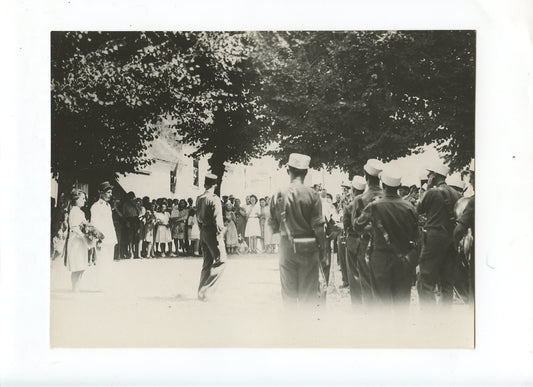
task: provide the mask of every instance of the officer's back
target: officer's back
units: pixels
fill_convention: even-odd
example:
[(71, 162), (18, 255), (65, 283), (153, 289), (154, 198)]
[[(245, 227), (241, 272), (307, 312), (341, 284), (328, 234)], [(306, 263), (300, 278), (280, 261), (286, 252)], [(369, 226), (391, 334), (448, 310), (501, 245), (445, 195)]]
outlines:
[(323, 223), (321, 207), (321, 200), (317, 192), (313, 189), (304, 185), (292, 182), (288, 187), (279, 191), (274, 198), (274, 203), (272, 210), (274, 220), (280, 231), (281, 235), (288, 235), (286, 228), (282, 221), (281, 216), (282, 212), (286, 210), (286, 221), (291, 233), (293, 237), (314, 237), (313, 228)]
[(198, 195), (196, 204), (197, 208), (197, 216), (199, 227), (205, 231), (220, 231), (221, 224), (223, 224), (222, 219), (222, 212), (221, 203), (219, 197), (210, 192), (206, 191), (202, 195)]
[[(397, 195), (388, 195), (386, 194), (382, 197), (369, 204), (370, 212), (374, 212), (374, 216), (382, 225), (389, 238), (389, 242), (385, 241), (385, 236), (378, 228), (374, 227), (375, 232), (373, 237), (375, 250), (391, 250), (404, 253), (410, 250), (410, 241), (414, 241), (418, 231), (418, 219), (416, 211), (412, 204)], [(394, 245), (394, 250), (390, 245)]]
[(423, 214), (427, 214), (427, 218), (425, 226), (426, 229), (437, 229), (451, 231), (453, 230), (453, 210), (456, 202), (461, 196), (458, 192), (443, 182), (434, 187), (427, 190), (418, 205), (418, 211)]

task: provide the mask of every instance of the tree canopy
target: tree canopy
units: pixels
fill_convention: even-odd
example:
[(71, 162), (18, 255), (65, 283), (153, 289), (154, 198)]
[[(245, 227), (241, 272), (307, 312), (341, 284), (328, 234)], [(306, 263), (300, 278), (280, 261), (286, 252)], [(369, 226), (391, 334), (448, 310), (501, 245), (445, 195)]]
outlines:
[(316, 166), (340, 167), (353, 174), (359, 172), (367, 159), (376, 157), (386, 161), (407, 155), (423, 145), (436, 143), (440, 151), (444, 152), (453, 170), (466, 166), (474, 154), (475, 31), (371, 31), (337, 32), (270, 32), (258, 34), (261, 49), (256, 52), (265, 65), (262, 72), (264, 79), (263, 99), (268, 107), (273, 123), (273, 133), (280, 148), (273, 154), (283, 161), (290, 152), (296, 151), (311, 155)]
[(53, 32), (51, 36), (52, 174), (67, 176), (79, 176), (85, 173), (128, 173), (151, 163), (146, 151), (151, 141), (158, 136), (162, 118), (174, 123), (171, 129), (178, 135), (179, 141), (195, 145), (197, 150), (190, 156), (208, 156), (212, 171), (222, 178), (225, 163), (245, 162), (264, 153), (268, 143), (275, 142), (280, 146), (272, 153), (282, 162), (294, 151), (311, 154), (314, 166), (340, 167), (353, 174), (359, 172), (366, 159), (376, 157), (386, 161), (409, 154), (425, 144), (435, 143), (447, 156), (452, 169), (463, 168), (474, 154), (475, 31), (396, 31), (308, 32)]
[(262, 137), (252, 132), (264, 130), (256, 101), (257, 97), (251, 93), (257, 78), (247, 52), (251, 48), (245, 44), (246, 34), (241, 33), (181, 32), (52, 32), (52, 173), (77, 176), (87, 172), (131, 172), (152, 162), (146, 152), (150, 142), (158, 136), (158, 124), (163, 117), (176, 122), (175, 129), (183, 141), (197, 145), (196, 156), (212, 153), (217, 166), (225, 161), (246, 161), (260, 150), (258, 139)]

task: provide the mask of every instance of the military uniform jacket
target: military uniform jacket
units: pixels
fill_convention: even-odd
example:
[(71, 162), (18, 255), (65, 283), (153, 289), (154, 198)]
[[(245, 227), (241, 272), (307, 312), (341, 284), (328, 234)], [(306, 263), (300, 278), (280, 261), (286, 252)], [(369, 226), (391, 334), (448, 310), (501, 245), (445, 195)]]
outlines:
[(274, 233), (280, 232), (281, 236), (287, 236), (287, 231), (281, 217), (281, 213), (285, 210), (285, 196), (287, 199), (286, 221), (291, 233), (294, 238), (302, 237), (315, 237), (314, 228), (323, 225), (325, 222), (322, 212), (322, 203), (320, 197), (316, 191), (311, 188), (299, 183), (291, 183), (287, 188), (278, 192), (272, 197), (270, 209), (271, 215), (270, 223)]
[(388, 251), (392, 253), (400, 253), (405, 254), (411, 250), (411, 242), (415, 241), (418, 235), (418, 217), (415, 209), (413, 205), (396, 194), (385, 194), (384, 196), (375, 200), (366, 207), (360, 217), (355, 220), (358, 227), (364, 227), (371, 223), (374, 251)]
[(201, 231), (211, 231), (219, 233), (223, 230), (224, 226), (221, 201), (219, 197), (213, 193), (209, 192), (205, 192), (205, 193), (197, 197), (196, 203), (198, 224)]
[(369, 186), (366, 191), (361, 194), (356, 196), (353, 201), (350, 207), (351, 221), (351, 226), (354, 231), (361, 234), (364, 230), (364, 226), (362, 227), (357, 224), (357, 220), (363, 212), (366, 207), (370, 203), (382, 196), (383, 192), (381, 188), (373, 186)]
[(462, 196), (456, 191), (447, 185), (443, 181), (436, 186), (425, 192), (417, 207), (418, 213), (427, 215), (427, 220), (425, 226), (426, 229), (438, 229), (449, 232), (453, 231), (454, 226), (452, 218), (455, 216), (453, 210), (457, 200)]

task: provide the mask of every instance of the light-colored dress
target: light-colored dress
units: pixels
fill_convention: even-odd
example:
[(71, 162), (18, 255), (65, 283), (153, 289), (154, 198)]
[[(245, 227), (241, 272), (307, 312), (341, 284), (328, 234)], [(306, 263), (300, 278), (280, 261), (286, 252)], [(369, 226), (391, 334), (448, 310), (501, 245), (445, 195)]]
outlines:
[(70, 230), (68, 238), (67, 251), (67, 269), (72, 272), (81, 271), (88, 269), (88, 250), (89, 248), (87, 240), (79, 228), (80, 224), (86, 222), (85, 214), (83, 212), (79, 207), (75, 206), (71, 208), (69, 215), (69, 226)]
[(184, 208), (179, 211), (179, 216), (178, 214), (177, 222), (176, 233), (171, 236), (176, 239), (185, 239), (187, 223), (187, 219), (189, 214), (189, 210), (188, 208)]
[(259, 203), (254, 205), (250, 205), (247, 210), (247, 220), (245, 232), (245, 237), (257, 236), (261, 236), (261, 232), (260, 223), (259, 219), (261, 215)]
[(236, 247), (238, 244), (238, 236), (237, 229), (235, 223), (235, 215), (233, 211), (228, 211), (226, 215), (226, 228), (227, 228), (225, 237), (226, 239), (226, 243), (227, 247)]
[(144, 230), (143, 237), (144, 241), (151, 243), (154, 241), (154, 236), (155, 220), (156, 220), (155, 216), (152, 211), (147, 211), (145, 215), (144, 226)]
[(271, 216), (270, 212), (270, 208), (267, 204), (267, 206), (263, 207), (262, 212), (263, 228), (264, 242), (264, 246), (272, 244), (272, 238), (273, 234), (271, 225), (270, 224), (270, 220)]
[(169, 222), (170, 216), (168, 212), (156, 212), (155, 215), (157, 221), (158, 221), (156, 230), (155, 241), (157, 243), (167, 243), (171, 241), (171, 235), (169, 227)]
[(196, 215), (188, 217), (188, 226), (190, 227), (189, 238), (191, 240), (196, 240), (200, 238), (200, 232)]
[(178, 219), (180, 214), (179, 206), (177, 205), (173, 205), (170, 215), (170, 227), (172, 239), (179, 239)]

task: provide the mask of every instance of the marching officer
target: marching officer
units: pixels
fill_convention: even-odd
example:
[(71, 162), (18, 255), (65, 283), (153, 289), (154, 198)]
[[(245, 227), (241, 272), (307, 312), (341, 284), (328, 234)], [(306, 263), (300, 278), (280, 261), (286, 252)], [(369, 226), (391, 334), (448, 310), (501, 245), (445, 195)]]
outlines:
[(198, 196), (196, 201), (198, 224), (200, 231), (200, 242), (204, 260), (203, 263), (198, 291), (198, 298), (203, 301), (206, 301), (210, 292), (214, 291), (214, 287), (218, 282), (225, 268), (226, 252), (223, 237), (224, 222), (223, 221), (221, 200), (214, 192), (217, 185), (217, 176), (213, 174), (206, 174), (204, 183), (205, 191), (202, 195)]
[(453, 297), (453, 282), (456, 260), (456, 255), (452, 235), (455, 225), (455, 218), (454, 207), (461, 194), (444, 183), (450, 169), (438, 161), (427, 168), (428, 172), (428, 189), (421, 198), (417, 208), (419, 214), (426, 215), (425, 234), (419, 265), (420, 276), (418, 283), (418, 292), (421, 303), (436, 303), (434, 289), (438, 282), (441, 294), (441, 303), (446, 304), (451, 304)]
[(399, 196), (397, 190), (401, 183), (401, 177), (390, 171), (385, 170), (380, 174), (383, 187), (383, 196), (370, 203), (356, 221), (357, 226), (361, 228), (370, 225), (372, 232), (372, 250), (369, 262), (374, 296), (374, 300), (379, 303), (389, 305), (408, 305), (410, 301), (411, 273), (413, 266), (408, 257), (413, 250), (418, 231), (418, 218), (414, 206)]
[[(357, 250), (360, 238), (360, 234), (353, 229), (352, 222), (352, 214), (354, 211), (355, 202), (353, 198), (349, 205), (344, 209), (343, 216), (343, 224), (346, 237), (346, 260), (347, 274), (351, 300), (353, 305), (361, 304), (361, 286), (359, 282), (359, 275), (357, 269)], [(364, 177), (360, 176), (355, 176), (352, 180), (352, 190), (354, 198), (359, 196), (365, 191), (366, 183)]]
[(367, 251), (371, 245), (371, 234), (363, 227), (356, 223), (357, 219), (362, 213), (365, 207), (370, 203), (383, 195), (380, 185), (379, 175), (383, 169), (383, 165), (379, 160), (373, 159), (369, 159), (363, 168), (366, 182), (366, 191), (354, 198), (354, 205), (352, 213), (352, 228), (361, 235), (359, 239), (356, 250), (357, 272), (359, 276), (360, 290), (360, 296), (356, 295), (356, 302), (362, 302), (365, 304), (370, 304), (372, 300), (373, 296), (371, 284), (371, 275), (369, 265), (366, 259)]
[(317, 191), (304, 185), (304, 179), (307, 174), (310, 162), (310, 156), (294, 153), (289, 156), (288, 171), (290, 179), (289, 186), (278, 191), (271, 199), (271, 223), (274, 233), (280, 232), (280, 269), (281, 291), (284, 303), (288, 306), (294, 306), (298, 304), (318, 304), (319, 280), (319, 251), (322, 257), (326, 258), (326, 244), (321, 200)]

